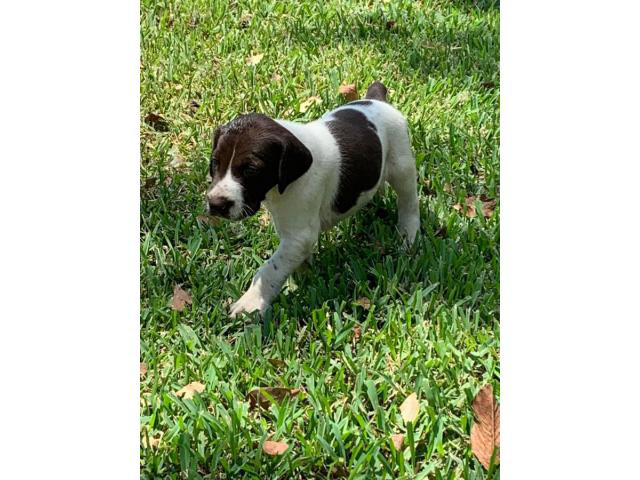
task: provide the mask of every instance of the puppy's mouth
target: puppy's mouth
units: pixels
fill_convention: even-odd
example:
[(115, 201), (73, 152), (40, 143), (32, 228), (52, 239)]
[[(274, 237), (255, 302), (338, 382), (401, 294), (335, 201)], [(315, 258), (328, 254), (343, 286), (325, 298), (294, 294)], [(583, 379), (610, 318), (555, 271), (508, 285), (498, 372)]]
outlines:
[(252, 216), (260, 209), (250, 205), (244, 205), (238, 213), (224, 212), (226, 213), (216, 212), (212, 212), (210, 208), (206, 208), (206, 212), (210, 217), (223, 219), (235, 222), (236, 221), (240, 221)]

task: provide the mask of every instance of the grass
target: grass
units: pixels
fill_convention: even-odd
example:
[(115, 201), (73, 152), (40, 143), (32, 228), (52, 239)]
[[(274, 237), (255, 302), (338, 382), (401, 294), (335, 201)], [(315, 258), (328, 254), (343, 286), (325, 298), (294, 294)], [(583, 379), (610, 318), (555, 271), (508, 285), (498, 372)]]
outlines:
[[(499, 205), (492, 217), (467, 218), (452, 207), (474, 194), (499, 199), (499, 7), (491, 2), (451, 1), (265, 1), (141, 0), (141, 361), (149, 366), (141, 382), (141, 478), (268, 479), (348, 478), (473, 479), (499, 478), (499, 469), (487, 473), (471, 453), (469, 438), (472, 419), (471, 399), (483, 384), (492, 383), (499, 398)], [(422, 227), (417, 247), (407, 254), (399, 249), (394, 192), (381, 192), (371, 205), (321, 237), (313, 267), (300, 269), (287, 283), (263, 322), (256, 316), (228, 319), (229, 304), (243, 293), (260, 264), (272, 254), (279, 243), (273, 227), (257, 215), (240, 223), (207, 224), (196, 219), (203, 211), (212, 129), (244, 112), (257, 111), (276, 117), (307, 122), (343, 102), (336, 90), (343, 83), (357, 83), (361, 94), (372, 80), (382, 80), (390, 89), (390, 101), (407, 115), (418, 166)], [(256, 387), (304, 388), (304, 393), (265, 409), (250, 409), (247, 394)], [(406, 425), (399, 414), (400, 403), (415, 391), (422, 407), (415, 424)], [(170, 307), (175, 284), (192, 293), (193, 304), (180, 313)], [(290, 445), (284, 456), (265, 456), (260, 446), (267, 437)], [(205, 384), (205, 390), (191, 399), (177, 398), (175, 392), (194, 380)], [(392, 433), (406, 433), (405, 450), (396, 454), (389, 439)], [(322, 99), (302, 114), (299, 105), (312, 95)], [(248, 56), (265, 54), (259, 65), (247, 66)], [(165, 122), (145, 121), (150, 112), (161, 116)], [(357, 302), (368, 297), (370, 309)]]

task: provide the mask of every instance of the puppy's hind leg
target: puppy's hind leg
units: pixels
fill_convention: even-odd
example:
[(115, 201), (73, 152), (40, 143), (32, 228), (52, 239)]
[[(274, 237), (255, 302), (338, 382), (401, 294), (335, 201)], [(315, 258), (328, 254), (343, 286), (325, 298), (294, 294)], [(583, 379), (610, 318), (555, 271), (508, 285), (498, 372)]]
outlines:
[(398, 228), (405, 238), (405, 245), (410, 247), (413, 243), (420, 226), (419, 202), (417, 192), (417, 176), (415, 160), (410, 145), (408, 135), (404, 134), (405, 138), (399, 139), (397, 143), (390, 152), (388, 162), (387, 181), (395, 191), (397, 195), (398, 221)]

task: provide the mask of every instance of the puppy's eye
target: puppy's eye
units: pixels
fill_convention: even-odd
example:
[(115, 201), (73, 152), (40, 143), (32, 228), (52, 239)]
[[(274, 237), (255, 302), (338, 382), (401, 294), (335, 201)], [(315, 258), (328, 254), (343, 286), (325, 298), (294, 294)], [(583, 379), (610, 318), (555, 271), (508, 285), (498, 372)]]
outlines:
[(259, 174), (259, 168), (254, 165), (248, 165), (244, 168), (243, 172), (245, 176), (250, 177)]

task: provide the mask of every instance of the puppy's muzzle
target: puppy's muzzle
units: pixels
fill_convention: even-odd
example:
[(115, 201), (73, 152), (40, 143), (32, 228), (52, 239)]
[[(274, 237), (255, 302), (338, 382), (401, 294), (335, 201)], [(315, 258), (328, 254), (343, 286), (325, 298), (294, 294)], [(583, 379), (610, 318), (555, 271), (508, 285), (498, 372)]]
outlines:
[(210, 198), (208, 202), (209, 214), (213, 216), (216, 216), (228, 218), (230, 210), (234, 206), (235, 202), (225, 197), (216, 197)]

